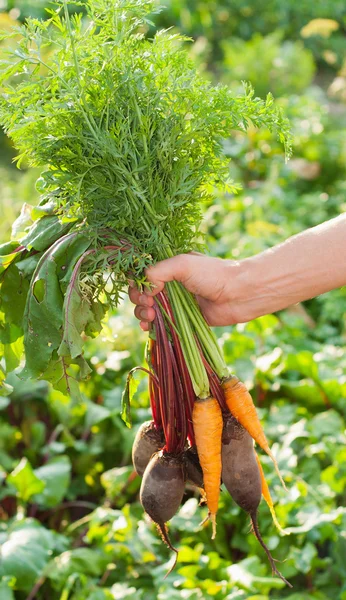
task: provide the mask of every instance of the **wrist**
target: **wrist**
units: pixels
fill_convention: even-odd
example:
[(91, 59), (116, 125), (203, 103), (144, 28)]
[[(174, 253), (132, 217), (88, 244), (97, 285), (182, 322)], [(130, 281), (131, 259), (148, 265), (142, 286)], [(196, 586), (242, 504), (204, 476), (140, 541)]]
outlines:
[(229, 261), (226, 266), (227, 274), (227, 288), (226, 293), (229, 304), (233, 323), (247, 322), (261, 316), (279, 311), (300, 300), (290, 293), (290, 285), (287, 285), (291, 279), (290, 275), (283, 269), (273, 266), (270, 250), (255, 256), (238, 261)]

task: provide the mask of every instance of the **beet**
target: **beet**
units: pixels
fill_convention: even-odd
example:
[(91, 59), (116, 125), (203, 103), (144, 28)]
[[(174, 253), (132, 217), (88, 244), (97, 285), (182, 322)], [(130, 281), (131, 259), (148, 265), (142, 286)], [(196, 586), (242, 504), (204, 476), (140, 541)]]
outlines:
[(195, 446), (193, 446), (184, 451), (184, 462), (186, 470), (186, 478), (188, 483), (191, 483), (200, 489), (203, 489), (203, 473), (202, 468), (199, 461), (197, 450)]
[[(181, 503), (184, 494), (185, 482), (185, 467), (183, 461), (182, 455), (175, 456), (159, 450), (151, 459), (145, 471), (142, 482), (140, 492), (140, 501), (145, 511), (156, 524), (161, 534), (163, 540), (174, 553), (178, 554), (178, 552), (172, 545), (168, 535), (166, 524), (176, 513)], [(170, 571), (175, 567), (176, 560), (174, 564)]]
[(154, 421), (147, 421), (142, 424), (137, 433), (133, 444), (132, 453), (132, 460), (134, 468), (138, 475), (142, 477), (147, 466), (153, 454), (162, 449), (165, 444), (164, 434), (162, 430), (158, 430), (155, 426)]
[(224, 425), (222, 439), (222, 479), (225, 486), (234, 501), (244, 510), (250, 515), (254, 534), (266, 553), (274, 573), (278, 576), (290, 587), (293, 587), (283, 576), (278, 570), (269, 550), (262, 539), (258, 526), (257, 517), (257, 510), (261, 500), (262, 494), (262, 486), (260, 473), (254, 449), (252, 437), (240, 423), (231, 415), (227, 415), (224, 419)]

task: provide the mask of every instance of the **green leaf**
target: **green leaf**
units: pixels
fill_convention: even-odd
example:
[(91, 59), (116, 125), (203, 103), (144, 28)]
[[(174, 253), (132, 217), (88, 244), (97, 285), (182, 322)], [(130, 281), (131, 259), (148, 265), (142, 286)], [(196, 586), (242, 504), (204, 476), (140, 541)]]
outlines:
[(86, 428), (88, 429), (97, 424), (103, 421), (109, 417), (113, 413), (109, 409), (102, 405), (92, 402), (86, 401), (87, 410), (85, 424)]
[(22, 459), (15, 469), (7, 476), (7, 482), (14, 486), (16, 488), (18, 497), (25, 502), (29, 501), (32, 496), (42, 492), (46, 484), (36, 476), (30, 464), (26, 458), (22, 458)]
[(0, 596), (1, 600), (15, 600), (13, 589), (15, 582), (14, 578), (13, 577), (5, 576), (6, 577), (2, 577), (0, 584)]
[(252, 556), (236, 563), (228, 567), (227, 571), (233, 584), (239, 585), (249, 591), (252, 592), (275, 588), (281, 589), (285, 586), (284, 582), (278, 578), (272, 577), (268, 577), (258, 574), (261, 570), (261, 563), (259, 557), (255, 556)]
[[(24, 338), (26, 358), (26, 364), (22, 376), (27, 377), (43, 377), (54, 383), (51, 367), (48, 369), (53, 357), (53, 353), (61, 344), (63, 321), (63, 294), (60, 281), (73, 269), (76, 262), (90, 244), (90, 240), (76, 233), (72, 233), (57, 241), (41, 258), (32, 279), (25, 310), (25, 334)], [(60, 368), (65, 371), (65, 365), (61, 363)], [(60, 382), (60, 375), (54, 378)]]
[(0, 567), (0, 576), (10, 576), (16, 579), (16, 590), (29, 592), (39, 577), (43, 576), (43, 571), (51, 557), (53, 551), (61, 552), (66, 546), (66, 540), (65, 538), (45, 529), (44, 527), (32, 520), (28, 519), (23, 522), (17, 523), (9, 530), (6, 541), (2, 544)]
[(62, 500), (66, 494), (70, 483), (71, 471), (71, 464), (69, 458), (63, 455), (53, 458), (44, 465), (34, 470), (35, 475), (43, 482), (45, 487), (41, 493), (35, 495), (33, 501), (41, 506), (49, 508), (58, 505)]
[(133, 396), (136, 392), (139, 384), (139, 381), (134, 378), (131, 372), (127, 375), (126, 385), (122, 395), (121, 404), (121, 417), (124, 422), (128, 428), (132, 428), (131, 408), (131, 404)]
[(18, 253), (13, 253), (13, 254), (5, 256), (0, 256), (0, 274), (2, 274), (11, 264), (18, 256)]
[[(77, 401), (81, 400), (81, 395), (76, 371), (71, 364), (71, 360), (65, 357), (58, 357), (56, 350), (52, 355), (51, 359), (46, 368), (39, 378), (50, 382), (56, 390), (60, 391), (65, 396), (70, 396)], [(83, 361), (82, 365), (84, 374), (89, 372), (89, 368), (85, 369), (85, 364)]]
[(100, 577), (106, 569), (109, 559), (95, 550), (87, 548), (79, 548), (67, 551), (54, 559), (46, 568), (46, 576), (50, 579), (62, 586), (69, 576), (76, 573), (79, 573), (93, 577)]
[(344, 429), (344, 422), (341, 416), (335, 411), (335, 410), (331, 409), (327, 411), (322, 412), (315, 416), (310, 420), (308, 428), (313, 436), (320, 440), (322, 436), (326, 435), (335, 436), (339, 433), (342, 433)]
[(40, 252), (45, 250), (54, 244), (58, 239), (67, 234), (72, 225), (71, 223), (62, 223), (57, 216), (54, 215), (50, 216), (45, 216), (36, 221), (35, 221), (27, 235), (21, 240), (21, 244), (30, 250), (33, 249)]
[(22, 324), (29, 284), (20, 272), (16, 264), (13, 264), (5, 271), (1, 287), (0, 304), (0, 309), (4, 314), (7, 322), (15, 325), (22, 330)]
[(12, 386), (5, 382), (6, 376), (1, 366), (0, 367), (0, 397), (5, 397), (9, 396), (12, 392), (13, 390)]
[[(127, 488), (129, 483), (131, 483), (130, 477), (133, 472), (133, 466), (127, 466), (125, 467), (117, 467), (104, 472), (101, 476), (101, 485), (105, 488), (107, 497), (114, 501), (118, 499), (122, 494), (124, 490), (129, 491)], [(132, 483), (135, 485), (130, 485), (130, 493), (135, 493), (139, 486), (138, 478), (135, 478), (138, 480)]]
[(308, 542), (303, 548), (292, 548), (291, 553), (295, 564), (298, 570), (303, 573), (307, 573), (311, 571), (313, 559), (317, 556), (317, 552), (316, 548), (313, 544)]
[(25, 231), (28, 226), (32, 224), (31, 214), (32, 206), (25, 202), (22, 206), (20, 214), (14, 222), (12, 226), (12, 238), (19, 239), (25, 235)]
[(303, 524), (298, 526), (292, 527), (285, 527), (285, 531), (289, 534), (292, 533), (297, 534), (306, 533), (318, 526), (324, 523), (332, 523), (338, 520), (341, 516), (346, 515), (346, 508), (342, 507), (337, 508), (329, 512), (323, 513), (316, 507), (315, 511), (310, 510), (307, 512), (301, 512), (300, 520)]
[(78, 261), (73, 271), (65, 294), (63, 310), (64, 317), (63, 330), (64, 330), (62, 342), (58, 350), (59, 356), (69, 356), (74, 359), (82, 354), (83, 346), (83, 341), (80, 335), (85, 331), (90, 331), (93, 335), (101, 330), (101, 319), (104, 315), (103, 306), (100, 302), (93, 302), (91, 305), (82, 295), (79, 288), (79, 277), (82, 264), (85, 258), (90, 252), (83, 254)]

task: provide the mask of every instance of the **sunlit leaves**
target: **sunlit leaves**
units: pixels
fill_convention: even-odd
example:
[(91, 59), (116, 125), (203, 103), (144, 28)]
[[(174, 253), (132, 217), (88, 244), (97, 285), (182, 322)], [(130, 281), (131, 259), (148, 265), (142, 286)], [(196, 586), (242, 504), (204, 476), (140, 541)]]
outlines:
[(18, 497), (25, 502), (29, 501), (33, 495), (40, 493), (44, 490), (45, 484), (34, 472), (30, 464), (24, 457), (6, 480), (11, 485), (16, 489)]

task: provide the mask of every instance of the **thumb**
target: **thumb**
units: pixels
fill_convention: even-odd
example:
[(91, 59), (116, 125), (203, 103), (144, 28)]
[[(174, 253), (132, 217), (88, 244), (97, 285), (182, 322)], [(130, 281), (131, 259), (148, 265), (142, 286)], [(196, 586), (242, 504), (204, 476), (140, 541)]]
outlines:
[(151, 291), (147, 291), (146, 293), (153, 296), (162, 291), (165, 283), (175, 280), (185, 284), (193, 272), (194, 261), (198, 257), (191, 254), (183, 254), (161, 261), (155, 265), (146, 269), (146, 274), (148, 281), (152, 283), (154, 287)]

